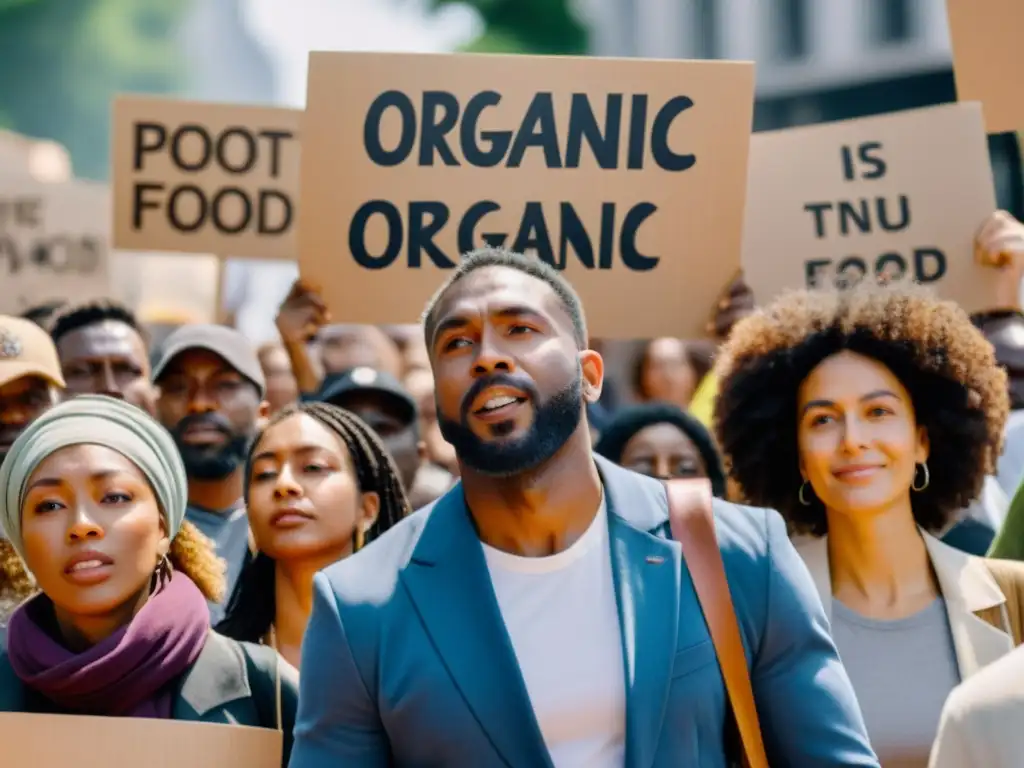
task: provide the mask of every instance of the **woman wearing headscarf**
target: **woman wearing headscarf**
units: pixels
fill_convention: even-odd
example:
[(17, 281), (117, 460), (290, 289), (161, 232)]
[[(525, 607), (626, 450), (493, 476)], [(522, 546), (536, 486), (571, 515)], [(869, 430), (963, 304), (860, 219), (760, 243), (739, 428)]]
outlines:
[(0, 524), (42, 592), (15, 610), (9, 625), (7, 654), (0, 656), (0, 711), (158, 718), (281, 728), (286, 746), (282, 764), (287, 766), (297, 699), (297, 673), (271, 649), (238, 643), (210, 632), (206, 598), (219, 599), (224, 583), (223, 565), (204, 536), (184, 520), (187, 495), (186, 473), (171, 435), (141, 410), (117, 399), (83, 395), (50, 409), (22, 433), (0, 467)]
[(411, 511), (396, 466), (376, 433), (356, 416), (336, 406), (315, 402), (288, 406), (274, 416), (252, 445), (247, 465), (246, 503), (257, 554), (242, 571), (223, 621), (216, 627), (221, 634), (243, 641), (268, 643), (297, 667), (313, 597), (313, 578), (317, 571), (357, 551), (390, 528)]
[(676, 406), (664, 402), (628, 406), (621, 409), (607, 422), (595, 447), (597, 453), (622, 466), (642, 474), (665, 479), (676, 478), (709, 478), (715, 496), (724, 498), (726, 494), (726, 480), (720, 456), (708, 430), (692, 416)]
[(992, 349), (960, 308), (913, 286), (884, 288), (866, 285), (844, 292), (795, 292), (738, 323), (721, 352), (715, 421), (720, 445), (734, 479), (750, 504), (776, 508), (801, 538), (795, 542), (819, 589), (840, 655), (858, 695), (871, 740), (884, 766), (926, 766), (944, 700), (955, 685), (1021, 643), (1024, 566), (974, 557), (941, 543), (936, 537), (977, 494), (1000, 452), (1008, 404), (1005, 374), (996, 363)]

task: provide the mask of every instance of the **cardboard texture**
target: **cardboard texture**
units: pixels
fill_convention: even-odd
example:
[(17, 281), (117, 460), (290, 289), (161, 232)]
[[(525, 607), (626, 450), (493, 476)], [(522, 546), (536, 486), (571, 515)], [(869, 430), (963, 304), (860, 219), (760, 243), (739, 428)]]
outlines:
[(656, 61), (561, 57), (339, 53), (311, 53), (300, 178), (303, 214), (299, 222), (300, 267), (304, 278), (319, 284), (337, 322), (413, 323), (462, 253), (491, 241), (556, 262), (582, 296), (592, 336), (611, 338), (703, 335), (714, 298), (738, 269), (754, 81), (752, 63)]
[(110, 290), (109, 191), (105, 186), (80, 181), (45, 183), (21, 177), (0, 177), (0, 314), (18, 314), (39, 303), (57, 299), (65, 299), (77, 302), (108, 296)]
[(299, 110), (181, 101), (132, 96), (116, 99), (113, 112), (113, 144), (114, 246), (121, 249), (199, 253), (294, 261), (299, 161)]
[(947, 6), (954, 63), (954, 71), (958, 100), (963, 101), (980, 101), (983, 107), (987, 133), (1015, 131), (1024, 128), (1024, 83), (1020, 76), (1020, 38), (1024, 23), (1024, 4), (1019, 0), (947, 0)]
[(277, 730), (228, 725), (152, 719), (5, 713), (0, 715), (0, 739), (4, 766), (38, 768), (176, 768), (228, 768), (280, 768), (282, 760), (282, 734)]
[(786, 289), (849, 285), (867, 273), (881, 274), (884, 279), (913, 279), (936, 290), (940, 296), (959, 302), (968, 312), (988, 307), (1001, 274), (974, 262), (973, 237), (985, 218), (995, 210), (996, 200), (980, 104), (949, 105), (849, 121), (757, 134), (752, 137), (743, 260), (745, 278), (762, 306)]
[(139, 252), (117, 251), (113, 255), (112, 295), (134, 308), (138, 317), (145, 322), (175, 322), (212, 323), (217, 321), (216, 300), (221, 262), (216, 256), (196, 254), (188, 256), (155, 252)]

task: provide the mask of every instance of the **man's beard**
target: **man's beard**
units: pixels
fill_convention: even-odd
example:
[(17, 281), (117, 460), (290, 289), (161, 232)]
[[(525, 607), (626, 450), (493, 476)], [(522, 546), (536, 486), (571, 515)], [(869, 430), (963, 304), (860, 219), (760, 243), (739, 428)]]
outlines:
[[(510, 477), (535, 469), (549, 460), (564, 446), (581, 422), (583, 413), (582, 374), (578, 372), (573, 381), (549, 399), (542, 401), (532, 385), (513, 376), (501, 374), (476, 381), (463, 399), (461, 419), (457, 421), (439, 414), (439, 424), (442, 435), (454, 448), (458, 459), (468, 467), (480, 473), (494, 477)], [(534, 411), (533, 421), (526, 434), (511, 440), (489, 442), (478, 437), (468, 425), (469, 405), (486, 387), (505, 385), (522, 391), (529, 395)], [(496, 435), (501, 425), (493, 425)]]
[[(247, 457), (252, 438), (246, 434), (239, 434), (233, 431), (225, 419), (218, 414), (198, 414), (185, 417), (171, 432), (184, 464), (189, 478), (204, 481), (216, 481), (225, 479), (243, 465)], [(194, 427), (199, 427), (218, 430), (230, 438), (222, 445), (194, 445), (183, 442), (183, 436), (188, 429)]]

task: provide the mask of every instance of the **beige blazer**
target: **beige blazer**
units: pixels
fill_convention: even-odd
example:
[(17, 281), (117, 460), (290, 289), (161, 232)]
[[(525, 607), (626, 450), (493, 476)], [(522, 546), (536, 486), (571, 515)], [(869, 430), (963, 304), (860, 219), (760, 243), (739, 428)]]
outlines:
[[(1009, 653), (1014, 647), (1012, 627), (1006, 606), (1006, 597), (982, 559), (962, 552), (943, 543), (928, 533), (922, 533), (945, 602), (961, 679), (965, 680), (990, 663)], [(808, 568), (817, 588), (827, 615), (831, 622), (831, 579), (828, 559), (827, 538), (794, 537), (793, 542)], [(996, 626), (979, 616), (979, 612), (993, 613), (998, 608)]]
[(932, 750), (929, 768), (1019, 768), (1024, 762), (1024, 646), (1007, 655), (954, 689), (947, 700), (942, 713), (937, 737)]

